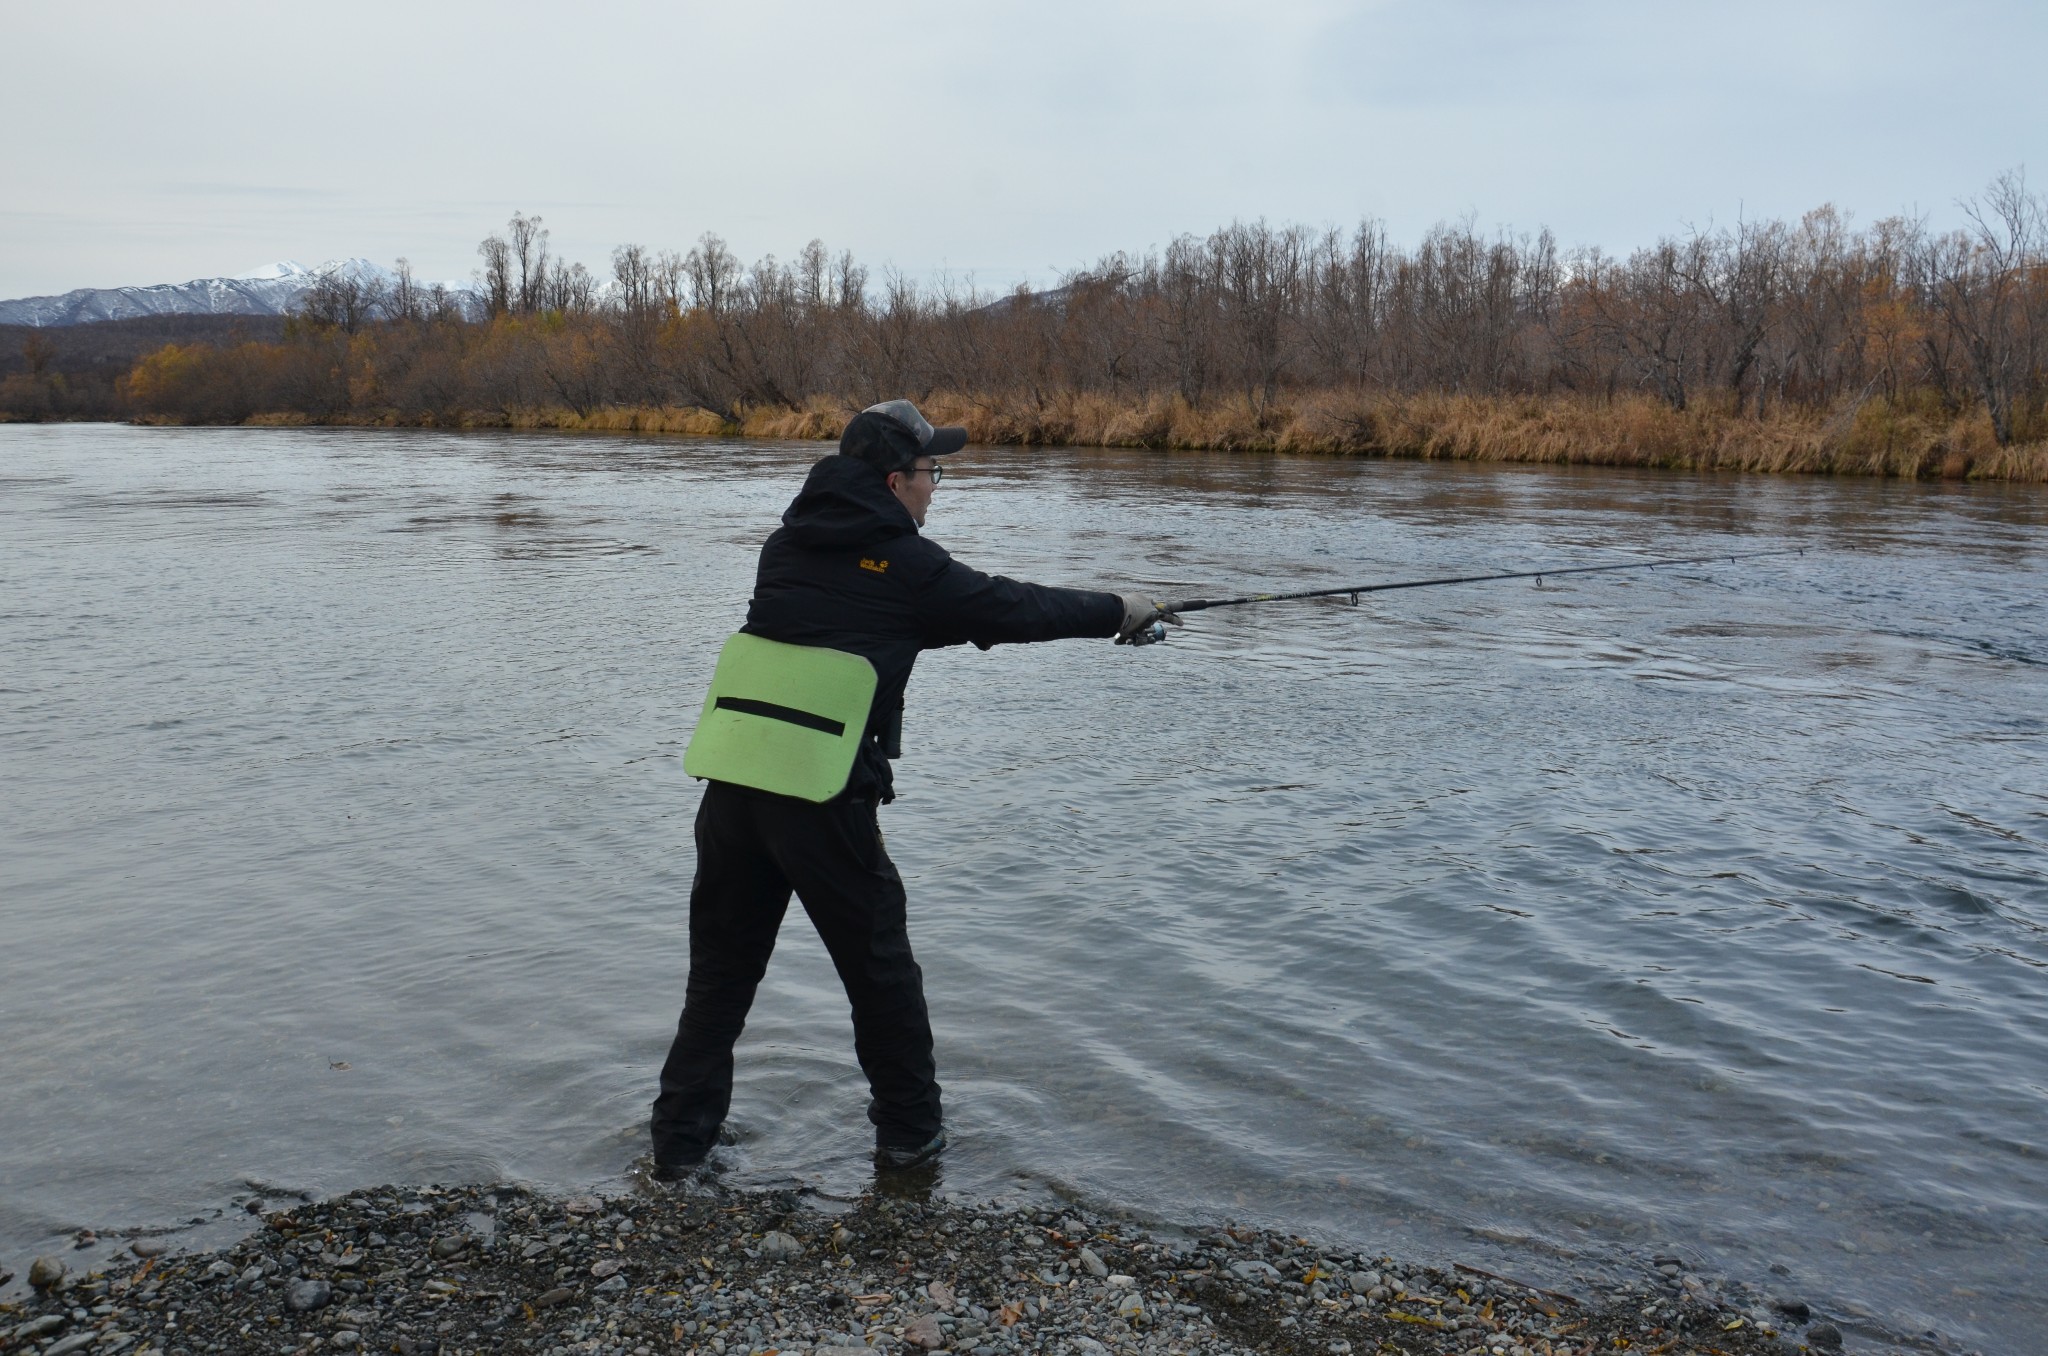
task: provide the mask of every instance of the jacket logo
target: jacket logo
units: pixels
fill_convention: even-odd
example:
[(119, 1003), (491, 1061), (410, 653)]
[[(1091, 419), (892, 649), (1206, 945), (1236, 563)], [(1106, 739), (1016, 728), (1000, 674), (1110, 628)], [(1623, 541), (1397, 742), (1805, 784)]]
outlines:
[(871, 558), (862, 558), (859, 562), (859, 567), (864, 570), (880, 574), (886, 573), (890, 563), (886, 560), (877, 561)]

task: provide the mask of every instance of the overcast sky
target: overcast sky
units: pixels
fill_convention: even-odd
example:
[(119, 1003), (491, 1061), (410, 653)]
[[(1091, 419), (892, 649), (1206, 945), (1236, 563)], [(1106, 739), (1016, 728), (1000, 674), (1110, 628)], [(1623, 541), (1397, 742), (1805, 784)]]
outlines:
[(1335, 0), (848, 3), (844, 0), (456, 2), (54, 4), (0, 0), (6, 56), (0, 101), (0, 298), (235, 273), (278, 259), (410, 258), (425, 277), (468, 277), (477, 241), (518, 209), (544, 217), (557, 252), (604, 274), (616, 243), (679, 249), (714, 230), (745, 258), (792, 254), (811, 238), (923, 277), (942, 269), (997, 289), (1243, 218), (1344, 226), (1375, 215), (1408, 242), (1437, 221), (1471, 215), (1483, 229), (1552, 227), (1564, 241), (1625, 249), (1691, 226), (1838, 204), (1865, 222), (1904, 211), (1951, 224), (1956, 201), (2022, 164), (2048, 184), (2048, 4), (2038, 0), (1694, 0)]

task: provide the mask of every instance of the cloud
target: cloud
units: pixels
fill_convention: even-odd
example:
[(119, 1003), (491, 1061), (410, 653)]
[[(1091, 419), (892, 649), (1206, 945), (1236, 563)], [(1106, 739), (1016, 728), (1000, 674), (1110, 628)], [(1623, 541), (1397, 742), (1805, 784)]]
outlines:
[(906, 0), (859, 5), (767, 0), (748, 5), (597, 0), (578, 8), (463, 0), (424, 6), (365, 0), (344, 9), (198, 0), (174, 8), (122, 0), (103, 7), (17, 6), (0, 112), (9, 128), (9, 215), (0, 216), (0, 296), (288, 257), (406, 256), (437, 277), (468, 273), (477, 240), (517, 209), (545, 214), (558, 251), (599, 268), (618, 242), (680, 248), (712, 229), (744, 256), (791, 253), (812, 237), (918, 274), (950, 265), (997, 287), (1242, 217), (1347, 224), (1376, 213), (1404, 238), (1469, 209), (1485, 224), (1553, 225), (1564, 238), (1624, 249), (1688, 221), (1749, 211), (1785, 215), (1832, 199), (1871, 218), (1919, 202), (1938, 211), (2037, 149), (2048, 97), (2031, 66), (2048, 43), (2048, 9), (2019, 3), (1733, 1), (1708, 7), (1635, 0), (1312, 0), (943, 4)]

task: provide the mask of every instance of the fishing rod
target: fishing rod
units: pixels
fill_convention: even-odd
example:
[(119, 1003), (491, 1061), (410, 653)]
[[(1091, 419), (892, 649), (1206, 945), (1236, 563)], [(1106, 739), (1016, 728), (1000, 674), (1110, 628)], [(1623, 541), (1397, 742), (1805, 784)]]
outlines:
[[(1161, 604), (1160, 611), (1164, 616), (1223, 607), (1330, 597), (1347, 597), (1355, 605), (1362, 594), (1468, 583), (1531, 578), (1538, 581), (1557, 576), (1737, 561), (1790, 554), (1803, 555), (1805, 548), (1785, 548), (1773, 550), (1692, 557), (1432, 578), (1216, 599), (1192, 599), (1174, 604)], [(1149, 631), (1140, 631), (1131, 643), (1144, 644), (1165, 638), (1165, 625), (1156, 622)]]

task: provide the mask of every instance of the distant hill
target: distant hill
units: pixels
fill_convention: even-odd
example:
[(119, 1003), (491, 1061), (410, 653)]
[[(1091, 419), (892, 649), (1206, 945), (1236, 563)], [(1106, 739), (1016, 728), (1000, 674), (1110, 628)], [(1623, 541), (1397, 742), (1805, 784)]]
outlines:
[[(177, 284), (79, 289), (64, 294), (0, 301), (0, 325), (54, 328), (155, 316), (192, 315), (233, 316), (281, 316), (297, 309), (306, 293), (324, 278), (338, 275), (388, 285), (396, 275), (364, 258), (327, 262), (310, 269), (293, 261), (283, 261), (231, 277), (205, 278)], [(443, 283), (450, 292), (466, 295), (473, 290), (470, 282)]]

